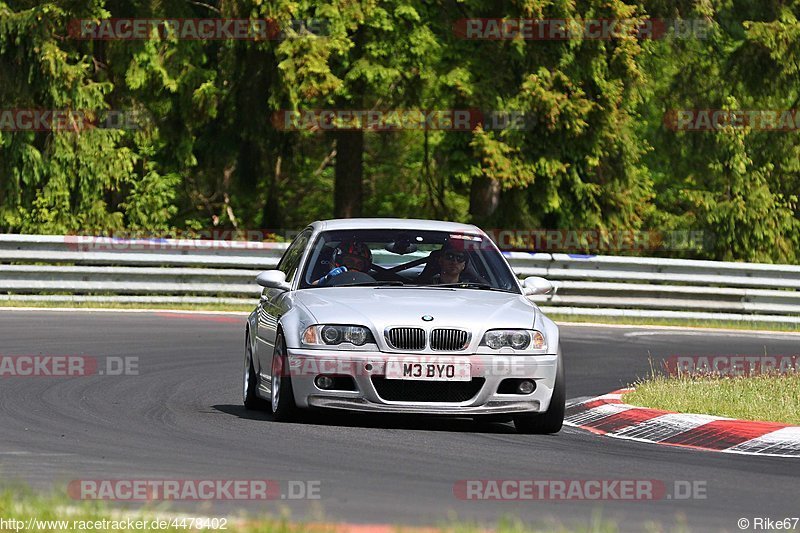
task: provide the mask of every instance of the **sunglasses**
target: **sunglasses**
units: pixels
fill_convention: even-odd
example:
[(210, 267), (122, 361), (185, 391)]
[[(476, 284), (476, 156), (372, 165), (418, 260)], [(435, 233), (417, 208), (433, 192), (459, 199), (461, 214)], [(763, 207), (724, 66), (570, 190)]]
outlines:
[(463, 254), (449, 252), (444, 254), (444, 258), (450, 261), (457, 262), (461, 263), (466, 262), (466, 256)]

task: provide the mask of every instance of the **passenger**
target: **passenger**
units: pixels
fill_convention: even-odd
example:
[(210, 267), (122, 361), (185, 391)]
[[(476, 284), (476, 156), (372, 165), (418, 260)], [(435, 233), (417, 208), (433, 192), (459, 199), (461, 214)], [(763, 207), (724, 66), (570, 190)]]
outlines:
[(450, 284), (462, 281), (461, 276), (465, 269), (469, 258), (468, 254), (463, 250), (459, 250), (451, 244), (447, 244), (437, 254), (437, 261), (439, 272), (435, 274), (431, 277), (431, 284)]

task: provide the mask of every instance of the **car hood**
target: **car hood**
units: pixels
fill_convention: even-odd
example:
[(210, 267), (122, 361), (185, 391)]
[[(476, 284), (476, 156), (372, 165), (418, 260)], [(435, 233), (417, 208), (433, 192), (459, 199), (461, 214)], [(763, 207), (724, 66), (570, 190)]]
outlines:
[[(536, 306), (519, 294), (483, 290), (463, 289), (389, 287), (332, 287), (301, 290), (296, 293), (296, 300), (308, 309), (318, 323), (371, 325), (378, 333), (388, 326), (457, 327), (478, 331), (493, 328), (521, 328), (530, 329), (534, 326)], [(433, 317), (432, 321), (421, 320), (424, 315)]]

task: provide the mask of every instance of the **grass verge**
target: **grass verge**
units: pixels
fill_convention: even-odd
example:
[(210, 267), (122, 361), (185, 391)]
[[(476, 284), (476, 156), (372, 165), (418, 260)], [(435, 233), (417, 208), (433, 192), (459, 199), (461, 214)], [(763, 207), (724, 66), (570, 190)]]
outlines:
[(548, 317), (557, 322), (594, 323), (621, 325), (666, 326), (691, 327), (726, 329), (757, 330), (772, 331), (800, 332), (800, 324), (788, 323), (764, 322), (729, 320), (672, 319), (667, 319), (636, 317), (601, 317), (566, 315), (555, 313), (547, 313)]
[(659, 375), (635, 383), (635, 391), (623, 395), (623, 402), (633, 405), (670, 411), (713, 415), (745, 420), (776, 422), (800, 426), (800, 373), (768, 374), (745, 377), (684, 376), (670, 377)]
[[(126, 510), (115, 508), (104, 502), (84, 502), (33, 493), (29, 488), (13, 490), (7, 489), (0, 491), (0, 531), (18, 533), (22, 531), (84, 533), (88, 531), (149, 532), (224, 531), (228, 533), (513, 533), (614, 533), (620, 530), (615, 523), (603, 520), (599, 511), (584, 525), (567, 526), (556, 520), (542, 520), (540, 524), (526, 524), (516, 519), (504, 519), (497, 526), (488, 528), (473, 523), (453, 521), (447, 524), (432, 527), (398, 526), (377, 527), (319, 522), (292, 522), (287, 516), (254, 518), (241, 515), (234, 517), (212, 516), (199, 516), (167, 510), (163, 507)], [(647, 531), (662, 531), (657, 524), (647, 524)]]
[(74, 302), (66, 301), (62, 302), (42, 301), (28, 301), (6, 300), (0, 299), (0, 307), (6, 307), (40, 309), (60, 308), (91, 309), (136, 309), (181, 310), (202, 311), (249, 312), (253, 310), (258, 302), (255, 298), (252, 304), (226, 304), (222, 303), (216, 304), (206, 303), (202, 304), (182, 303), (155, 303), (149, 304), (134, 302)]

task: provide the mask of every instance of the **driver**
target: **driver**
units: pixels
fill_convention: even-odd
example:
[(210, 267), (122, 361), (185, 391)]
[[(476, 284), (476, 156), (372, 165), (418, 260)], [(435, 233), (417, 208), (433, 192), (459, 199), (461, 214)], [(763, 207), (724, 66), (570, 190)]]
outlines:
[(312, 283), (312, 285), (323, 285), (336, 276), (349, 271), (368, 273), (372, 264), (372, 255), (368, 246), (364, 243), (359, 241), (342, 241), (334, 251), (332, 259), (333, 268), (324, 276), (318, 280)]

